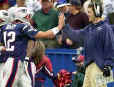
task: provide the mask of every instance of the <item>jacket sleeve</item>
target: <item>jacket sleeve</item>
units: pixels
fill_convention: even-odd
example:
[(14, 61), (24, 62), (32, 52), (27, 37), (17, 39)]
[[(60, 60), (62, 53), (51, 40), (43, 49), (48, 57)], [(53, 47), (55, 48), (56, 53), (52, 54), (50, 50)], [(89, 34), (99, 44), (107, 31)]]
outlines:
[(0, 28), (0, 44), (2, 40), (2, 30)]
[(111, 27), (112, 26), (107, 24), (105, 28), (107, 28), (105, 30), (104, 43), (104, 65), (110, 65), (114, 66), (114, 29)]
[(72, 40), (74, 42), (80, 42), (81, 40), (85, 38), (86, 34), (86, 29), (77, 30), (73, 29), (67, 24), (66, 23), (65, 29), (64, 27), (63, 31), (66, 35), (66, 36)]
[(3, 44), (3, 26), (0, 30), (0, 46), (2, 42)]

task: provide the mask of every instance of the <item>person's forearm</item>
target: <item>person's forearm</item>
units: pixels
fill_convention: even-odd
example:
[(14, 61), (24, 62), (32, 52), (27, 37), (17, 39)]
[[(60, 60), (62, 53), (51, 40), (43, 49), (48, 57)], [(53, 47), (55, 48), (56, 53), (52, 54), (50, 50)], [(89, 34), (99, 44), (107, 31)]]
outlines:
[(36, 34), (35, 38), (54, 38), (59, 31), (61, 30), (61, 26), (57, 26), (59, 27), (55, 27), (45, 32), (41, 31), (40, 31)]
[(65, 32), (68, 37), (74, 42), (78, 42), (83, 39), (83, 34), (84, 36), (83, 31), (79, 30), (75, 30), (71, 29), (68, 25), (67, 27), (64, 27), (66, 28), (62, 31)]

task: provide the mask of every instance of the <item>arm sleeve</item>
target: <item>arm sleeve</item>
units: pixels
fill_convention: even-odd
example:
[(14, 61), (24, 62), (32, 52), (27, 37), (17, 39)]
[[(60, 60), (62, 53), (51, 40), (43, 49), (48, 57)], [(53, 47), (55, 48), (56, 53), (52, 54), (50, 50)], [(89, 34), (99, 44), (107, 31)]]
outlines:
[(84, 39), (86, 34), (86, 30), (85, 29), (77, 30), (73, 29), (75, 30), (71, 29), (71, 27), (67, 24), (63, 30), (64, 34), (65, 32), (67, 37), (68, 36), (71, 40), (75, 42), (79, 42), (83, 39)]
[(112, 27), (110, 27), (112, 26), (107, 24), (105, 28), (107, 28), (105, 30), (104, 43), (104, 65), (110, 65), (114, 66), (114, 61), (113, 63), (114, 59), (114, 31)]
[(0, 28), (0, 44), (2, 40), (2, 32)]
[(34, 38), (34, 37), (39, 31), (35, 29), (31, 26), (29, 25), (25, 25), (22, 30), (22, 32), (28, 36), (28, 37), (33, 38)]
[(2, 33), (3, 26), (0, 30), (0, 44), (4, 43), (3, 42), (3, 33), (2, 35), (3, 31)]

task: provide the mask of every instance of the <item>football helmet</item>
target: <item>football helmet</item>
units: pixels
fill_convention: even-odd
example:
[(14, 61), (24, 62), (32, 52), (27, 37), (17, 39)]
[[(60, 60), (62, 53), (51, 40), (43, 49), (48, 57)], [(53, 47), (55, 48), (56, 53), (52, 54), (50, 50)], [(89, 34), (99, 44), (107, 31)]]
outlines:
[(0, 10), (0, 26), (7, 24), (9, 21), (9, 16), (7, 11), (5, 10)]
[(12, 15), (12, 21), (11, 19), (12, 22), (18, 20), (25, 23), (29, 23), (30, 22), (29, 19), (31, 19), (32, 15), (30, 11), (29, 12), (28, 8), (24, 7), (20, 7), (16, 9)]

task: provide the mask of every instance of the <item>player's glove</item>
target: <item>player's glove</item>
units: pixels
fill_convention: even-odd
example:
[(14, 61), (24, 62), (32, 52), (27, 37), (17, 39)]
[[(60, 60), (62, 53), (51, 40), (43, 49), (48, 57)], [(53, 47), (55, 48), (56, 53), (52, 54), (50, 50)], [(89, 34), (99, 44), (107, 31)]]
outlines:
[(103, 69), (103, 76), (106, 77), (110, 76), (111, 72), (110, 72), (112, 67), (109, 65), (105, 65)]

